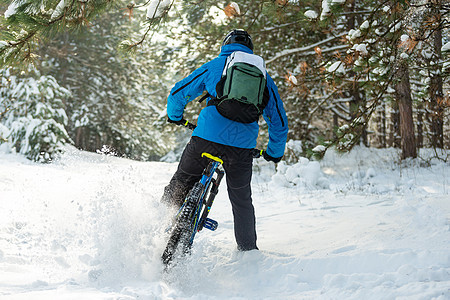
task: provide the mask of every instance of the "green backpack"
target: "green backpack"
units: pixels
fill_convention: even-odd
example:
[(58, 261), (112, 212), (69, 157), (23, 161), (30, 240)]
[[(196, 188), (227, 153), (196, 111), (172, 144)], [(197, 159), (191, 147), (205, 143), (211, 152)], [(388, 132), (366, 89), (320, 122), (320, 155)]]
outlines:
[(238, 51), (236, 51), (229, 56), (222, 74), (222, 78), (216, 86), (217, 97), (212, 98), (207, 105), (215, 105), (219, 113), (223, 116), (234, 121), (245, 123), (251, 123), (258, 120), (268, 102), (268, 91), (266, 85), (266, 73), (264, 60), (259, 56)]

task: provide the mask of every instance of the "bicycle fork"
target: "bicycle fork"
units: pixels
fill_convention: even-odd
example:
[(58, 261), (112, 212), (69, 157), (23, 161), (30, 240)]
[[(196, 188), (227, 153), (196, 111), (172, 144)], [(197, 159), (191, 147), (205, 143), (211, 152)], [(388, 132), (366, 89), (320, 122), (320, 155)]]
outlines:
[(217, 178), (211, 180), (211, 188), (209, 196), (205, 204), (205, 207), (201, 216), (199, 224), (197, 231), (199, 232), (200, 231), (204, 228), (206, 228), (213, 231), (217, 229), (218, 225), (217, 221), (207, 218), (215, 198), (218, 192), (218, 189), (221, 181), (224, 176), (224, 171), (217, 168), (216, 170), (215, 170), (217, 174)]

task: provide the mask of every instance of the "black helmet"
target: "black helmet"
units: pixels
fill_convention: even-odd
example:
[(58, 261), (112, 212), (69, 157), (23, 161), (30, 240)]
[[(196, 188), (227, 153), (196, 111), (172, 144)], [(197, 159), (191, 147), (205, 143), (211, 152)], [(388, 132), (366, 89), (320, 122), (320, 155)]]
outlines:
[(245, 31), (241, 29), (236, 29), (231, 31), (226, 35), (226, 36), (223, 41), (222, 46), (234, 43), (237, 43), (242, 44), (253, 50), (253, 44), (250, 35)]

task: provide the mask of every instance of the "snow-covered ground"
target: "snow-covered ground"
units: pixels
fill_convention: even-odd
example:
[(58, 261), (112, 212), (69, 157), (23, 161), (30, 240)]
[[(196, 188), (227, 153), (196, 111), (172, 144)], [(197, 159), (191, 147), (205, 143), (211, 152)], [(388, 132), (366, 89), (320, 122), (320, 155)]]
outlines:
[(240, 253), (235, 250), (231, 210), (224, 184), (209, 215), (220, 223), (216, 232), (204, 230), (196, 238), (192, 255), (165, 274), (159, 259), (165, 245), (164, 230), (171, 214), (158, 202), (163, 190), (176, 168), (176, 164), (157, 162), (137, 162), (114, 157), (71, 150), (55, 163), (45, 165), (32, 163), (16, 155), (0, 151), (0, 299), (407, 299), (450, 299), (450, 164), (436, 160), (414, 160), (399, 165), (397, 150), (358, 149), (343, 156), (329, 151), (321, 163), (302, 159), (294, 166), (279, 164), (278, 169), (261, 159), (256, 160), (253, 182), (254, 202), (256, 207), (259, 251)]

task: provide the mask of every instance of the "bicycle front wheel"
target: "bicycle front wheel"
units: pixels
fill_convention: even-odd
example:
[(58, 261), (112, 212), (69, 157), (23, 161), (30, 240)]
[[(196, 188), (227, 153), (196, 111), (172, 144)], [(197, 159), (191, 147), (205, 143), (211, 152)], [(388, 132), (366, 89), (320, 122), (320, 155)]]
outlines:
[(187, 252), (191, 245), (191, 238), (194, 233), (195, 228), (194, 227), (196, 213), (198, 205), (201, 205), (200, 200), (204, 186), (199, 182), (197, 182), (189, 193), (181, 210), (176, 219), (166, 247), (163, 253), (162, 258), (163, 263), (166, 265), (170, 263), (177, 252), (183, 254)]

